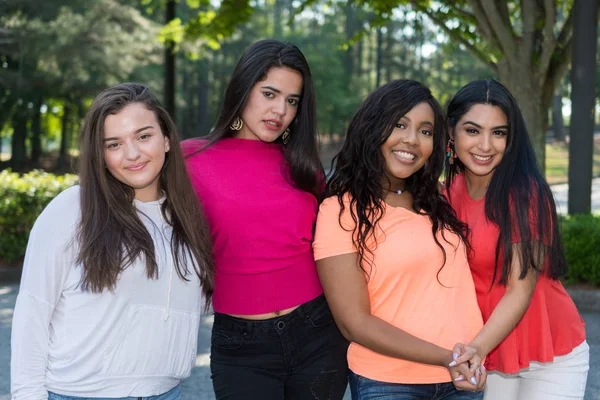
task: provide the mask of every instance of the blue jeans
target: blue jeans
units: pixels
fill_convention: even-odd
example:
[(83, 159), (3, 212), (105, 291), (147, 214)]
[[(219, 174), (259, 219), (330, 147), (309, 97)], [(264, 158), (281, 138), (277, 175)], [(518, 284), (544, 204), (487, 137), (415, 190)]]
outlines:
[(211, 343), (211, 368), (213, 385), (217, 400), (342, 400), (347, 384), (348, 371), (346, 355), (349, 344), (339, 331), (334, 321), (325, 298), (321, 295), (315, 299), (301, 305), (289, 314), (265, 320), (246, 320), (215, 312)]
[(117, 398), (79, 397), (62, 395), (51, 392), (48, 393), (48, 400), (181, 400), (181, 394), (180, 387), (179, 385), (165, 393), (158, 395), (146, 397), (127, 397)]
[(451, 382), (428, 384), (406, 384), (390, 383), (373, 380), (356, 374), (351, 371), (349, 376), (352, 400), (369, 400), (378, 399), (401, 400), (483, 400), (483, 391), (479, 392), (458, 391)]

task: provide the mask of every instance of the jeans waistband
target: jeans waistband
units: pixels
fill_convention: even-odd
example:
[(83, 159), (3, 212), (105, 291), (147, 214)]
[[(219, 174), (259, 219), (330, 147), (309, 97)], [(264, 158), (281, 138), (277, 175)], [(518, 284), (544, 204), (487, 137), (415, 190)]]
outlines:
[(287, 328), (293, 327), (297, 321), (304, 318), (308, 315), (319, 312), (324, 307), (328, 307), (325, 297), (322, 294), (312, 300), (302, 304), (288, 314), (263, 320), (251, 320), (214, 312), (214, 325), (223, 327), (234, 331), (247, 332), (255, 331), (264, 333), (269, 332), (279, 332)]

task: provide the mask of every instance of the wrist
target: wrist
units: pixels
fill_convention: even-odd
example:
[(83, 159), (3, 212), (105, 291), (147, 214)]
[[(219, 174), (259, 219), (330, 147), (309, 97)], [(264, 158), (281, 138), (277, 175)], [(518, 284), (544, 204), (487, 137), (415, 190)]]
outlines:
[(452, 351), (444, 349), (443, 350), (441, 354), (441, 357), (437, 365), (442, 367), (449, 368), (449, 364), (454, 360)]

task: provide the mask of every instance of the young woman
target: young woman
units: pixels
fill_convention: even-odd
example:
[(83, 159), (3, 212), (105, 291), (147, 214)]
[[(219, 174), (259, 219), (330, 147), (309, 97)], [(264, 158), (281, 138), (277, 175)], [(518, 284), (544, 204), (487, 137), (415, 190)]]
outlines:
[(470, 354), (459, 357), (458, 362), (469, 360), (475, 368), (486, 355), (485, 365), (490, 372), (484, 399), (528, 399), (583, 399), (589, 365), (589, 348), (585, 340), (584, 322), (558, 278), (566, 272), (567, 266), (559, 235), (557, 214), (552, 194), (538, 167), (519, 107), (507, 89), (494, 80), (473, 81), (461, 89), (449, 103), (447, 117), (450, 130), (446, 184), (450, 200), (460, 219), (469, 224), (472, 249), (468, 257), (485, 326), (467, 346), (459, 344), (456, 349), (459, 354), (467, 348)]
[(179, 382), (189, 375), (196, 358), (197, 337), (201, 310), (212, 290), (213, 280), (210, 235), (196, 196), (188, 179), (174, 124), (146, 86), (129, 83), (106, 89), (94, 100), (81, 129), (80, 184), (64, 191), (45, 208), (32, 229), (25, 258), (20, 289), (13, 318), (11, 372), (12, 399), (66, 400), (81, 399), (133, 399), (180, 400)]
[(212, 336), (211, 359), (212, 380), (217, 399), (342, 399), (347, 383), (346, 342), (337, 329), (322, 293), (311, 248), (314, 224), (324, 176), (316, 148), (316, 122), (315, 99), (311, 74), (305, 58), (296, 46), (276, 40), (264, 40), (251, 45), (239, 60), (227, 89), (221, 114), (208, 140), (193, 140), (184, 142), (188, 168), (194, 186), (203, 204), (212, 233), (216, 268), (213, 302), (215, 313)]
[(369, 95), (350, 123), (343, 148), (335, 159), (335, 169), (327, 188), (328, 197), (320, 206), (315, 236), (314, 249), (320, 279), (337, 324), (346, 338), (351, 341), (348, 354), (352, 399), (374, 399), (384, 397), (394, 399), (478, 399), (482, 397), (480, 390), (485, 383), (485, 371), (478, 370), (472, 375), (465, 364), (449, 367), (453, 357), (451, 349), (457, 338), (473, 338), (482, 325), (466, 255), (466, 227), (459, 222), (437, 186), (444, 162), (445, 129), (441, 108), (427, 87), (415, 81), (399, 80), (384, 85)]

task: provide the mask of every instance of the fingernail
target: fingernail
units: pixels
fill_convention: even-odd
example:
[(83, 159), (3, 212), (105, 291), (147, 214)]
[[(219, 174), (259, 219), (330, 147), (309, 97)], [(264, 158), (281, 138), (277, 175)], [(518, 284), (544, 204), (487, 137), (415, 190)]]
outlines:
[(485, 371), (486, 369), (484, 365), (482, 365), (480, 366), (481, 370)]
[(477, 385), (477, 381), (475, 377), (471, 377), (473, 378), (470, 378), (470, 381), (473, 385)]
[(456, 361), (451, 361), (453, 362), (449, 363), (449, 367), (453, 367), (457, 365)]
[(460, 376), (455, 379), (453, 380), (456, 382), (463, 381), (465, 378), (462, 376)]
[(459, 356), (460, 355), (456, 352), (454, 352), (453, 355), (453, 360), (456, 360)]

